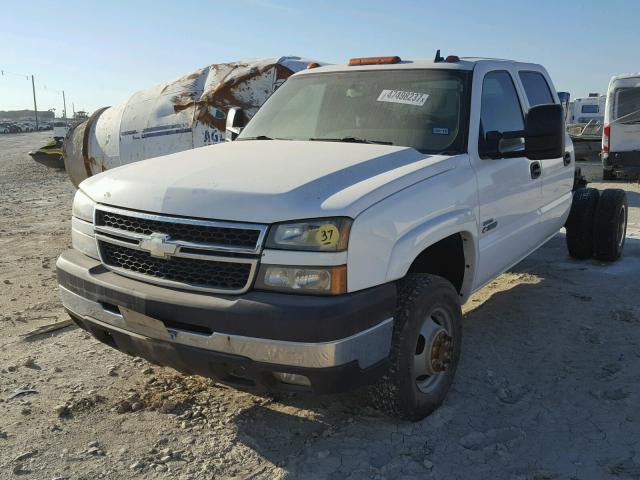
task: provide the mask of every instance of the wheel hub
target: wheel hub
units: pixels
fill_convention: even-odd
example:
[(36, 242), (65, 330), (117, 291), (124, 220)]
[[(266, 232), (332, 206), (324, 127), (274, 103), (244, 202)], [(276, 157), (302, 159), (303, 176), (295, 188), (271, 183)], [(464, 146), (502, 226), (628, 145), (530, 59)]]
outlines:
[(414, 376), (417, 387), (424, 393), (429, 393), (439, 382), (452, 363), (454, 352), (453, 346), (454, 342), (447, 329), (451, 328), (450, 315), (443, 309), (435, 309), (424, 321), (419, 332), (414, 357)]
[(453, 343), (451, 338), (444, 329), (440, 329), (436, 334), (431, 345), (429, 359), (431, 370), (434, 373), (439, 373), (447, 370), (450, 364), (453, 352), (453, 348), (452, 347)]

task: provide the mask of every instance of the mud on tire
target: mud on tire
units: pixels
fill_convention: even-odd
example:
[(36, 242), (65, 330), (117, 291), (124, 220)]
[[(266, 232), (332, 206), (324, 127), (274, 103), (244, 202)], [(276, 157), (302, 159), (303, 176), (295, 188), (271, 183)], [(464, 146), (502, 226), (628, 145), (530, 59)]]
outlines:
[[(375, 407), (393, 416), (415, 421), (423, 418), (436, 409), (443, 401), (452, 383), (460, 356), (462, 335), (462, 317), (459, 296), (450, 282), (438, 276), (426, 274), (410, 274), (398, 283), (398, 302), (394, 320), (391, 356), (389, 369), (378, 383), (370, 387), (371, 400)], [(427, 355), (431, 369), (433, 364), (443, 365), (439, 358), (446, 358), (443, 370), (433, 375), (420, 375), (421, 361), (427, 350), (427, 345), (433, 346), (428, 352), (438, 352), (437, 358)], [(445, 353), (437, 346), (446, 344), (445, 338), (450, 342)], [(447, 335), (441, 334), (444, 329)]]
[(574, 193), (572, 204), (569, 216), (565, 225), (566, 229), (566, 241), (568, 250), (571, 257), (578, 259), (590, 259), (593, 253), (594, 234), (594, 218), (599, 200), (599, 190), (592, 188), (581, 188)]

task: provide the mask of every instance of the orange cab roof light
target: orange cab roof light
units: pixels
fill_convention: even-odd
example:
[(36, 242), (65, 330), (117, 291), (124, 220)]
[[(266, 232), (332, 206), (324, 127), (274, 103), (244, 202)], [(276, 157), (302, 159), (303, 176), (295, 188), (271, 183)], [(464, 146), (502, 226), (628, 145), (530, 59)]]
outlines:
[(307, 69), (311, 69), (316, 68), (320, 66), (320, 64), (316, 62), (312, 62), (307, 65)]
[(395, 64), (401, 62), (400, 56), (381, 56), (379, 57), (373, 57), (353, 58), (348, 61), (348, 66), (377, 65), (388, 64)]

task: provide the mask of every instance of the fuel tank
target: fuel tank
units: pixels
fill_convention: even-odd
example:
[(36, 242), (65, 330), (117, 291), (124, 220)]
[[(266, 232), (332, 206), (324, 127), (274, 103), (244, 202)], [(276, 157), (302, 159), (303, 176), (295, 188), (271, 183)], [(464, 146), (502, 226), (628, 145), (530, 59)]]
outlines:
[(95, 174), (129, 163), (221, 142), (225, 135), (226, 116), (229, 108), (238, 107), (242, 109), (246, 119), (250, 119), (271, 94), (292, 74), (307, 67), (313, 60), (296, 57), (281, 57), (213, 64), (197, 70), (176, 80), (164, 83), (135, 93), (127, 99), (113, 106), (98, 109), (84, 122), (77, 125), (70, 130), (64, 142), (64, 164), (72, 183), (76, 186), (83, 180)]

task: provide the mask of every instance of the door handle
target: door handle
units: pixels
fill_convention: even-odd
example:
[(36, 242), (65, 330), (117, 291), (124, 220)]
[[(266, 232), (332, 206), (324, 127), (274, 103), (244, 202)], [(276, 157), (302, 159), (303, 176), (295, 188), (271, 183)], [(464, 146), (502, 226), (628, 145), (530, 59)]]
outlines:
[(566, 153), (563, 159), (564, 166), (569, 166), (571, 163), (571, 157), (569, 153)]
[(540, 177), (542, 173), (542, 170), (541, 165), (539, 161), (535, 161), (530, 164), (530, 169), (531, 177), (532, 179), (536, 179)]

